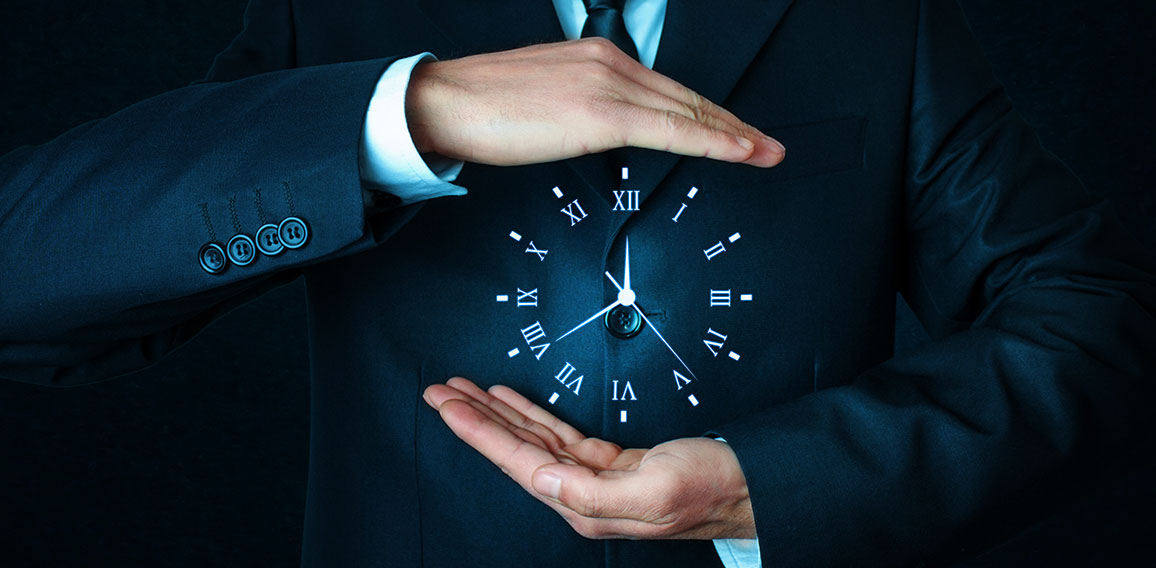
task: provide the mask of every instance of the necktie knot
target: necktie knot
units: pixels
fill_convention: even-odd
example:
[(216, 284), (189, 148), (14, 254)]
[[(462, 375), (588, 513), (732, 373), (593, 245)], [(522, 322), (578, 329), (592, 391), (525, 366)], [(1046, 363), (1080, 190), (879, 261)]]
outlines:
[(603, 37), (608, 39), (629, 56), (637, 60), (638, 56), (637, 49), (627, 31), (622, 11), (626, 0), (584, 0), (587, 10), (587, 18), (580, 37)]
[(592, 12), (612, 9), (621, 12), (625, 4), (625, 0), (583, 0), (588, 14)]

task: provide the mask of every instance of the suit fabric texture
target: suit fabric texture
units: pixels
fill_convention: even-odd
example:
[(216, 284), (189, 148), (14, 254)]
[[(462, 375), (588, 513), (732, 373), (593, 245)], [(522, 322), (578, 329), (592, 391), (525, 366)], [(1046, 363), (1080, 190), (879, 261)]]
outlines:
[[(398, 208), (358, 178), (358, 147), (365, 110), (379, 75), (395, 59), (424, 51), (447, 58), (563, 39), (550, 2), (349, 2), (338, 6), (312, 0), (252, 0), (242, 33), (216, 60), (205, 81), (152, 99), (68, 132), (46, 145), (13, 151), (0, 161), (0, 267), (0, 377), (61, 387), (104, 380), (154, 363), (222, 313), (270, 288), (305, 275), (312, 370), (310, 464), (302, 564), (312, 566), (719, 566), (710, 541), (599, 541), (584, 539), (451, 433), (420, 399), (424, 387), (456, 375), (512, 386), (542, 404), (560, 360), (505, 357), (532, 319), (578, 322), (614, 299), (602, 272), (622, 267), (622, 239), (630, 234), (635, 275), (669, 340), (693, 345), (710, 318), (701, 294), (717, 277), (753, 287), (761, 299), (731, 319), (749, 365), (699, 380), (700, 407), (690, 407), (673, 392), (665, 347), (652, 339), (615, 340), (600, 329), (577, 335), (566, 360), (586, 371), (585, 398), (550, 408), (587, 434), (638, 447), (711, 432), (732, 445), (747, 476), (764, 566), (889, 565), (944, 561), (1009, 528), (1071, 478), (1111, 461), (1141, 424), (1155, 364), (1156, 269), (1124, 235), (1109, 211), (1041, 146), (994, 81), (956, 5), (948, 0), (861, 2), (796, 0), (670, 1), (655, 67), (784, 142), (788, 158), (770, 171), (637, 149), (625, 153), (642, 210), (618, 217), (607, 213), (617, 174), (599, 155), (513, 169), (466, 164), (458, 180), (470, 194)], [(311, 234), (305, 246), (212, 275), (196, 262), (199, 247), (289, 216), (305, 218)], [(892, 357), (895, 293), (902, 293), (935, 340), (907, 355)], [(716, 273), (693, 266), (677, 250), (695, 254), (734, 227), (745, 243)], [(493, 292), (531, 283), (547, 274), (537, 318), (494, 306)], [(608, 400), (610, 378), (631, 378), (648, 392), (623, 425)], [(514, 227), (554, 246), (555, 266), (503, 250)], [(575, 228), (559, 222), (552, 185), (600, 208)], [(707, 199), (673, 231), (669, 217), (691, 185)]]

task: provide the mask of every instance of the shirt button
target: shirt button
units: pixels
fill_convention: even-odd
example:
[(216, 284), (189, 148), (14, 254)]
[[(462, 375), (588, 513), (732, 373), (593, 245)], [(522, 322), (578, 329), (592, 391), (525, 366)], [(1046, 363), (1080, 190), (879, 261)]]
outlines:
[(608, 332), (615, 337), (622, 339), (629, 339), (638, 335), (641, 331), (643, 322), (640, 316), (633, 306), (627, 306), (619, 305), (607, 312), (604, 318), (604, 324)]
[(201, 267), (207, 272), (211, 274), (221, 274), (227, 267), (227, 258), (225, 252), (218, 243), (210, 242), (203, 245), (199, 251), (198, 256)]
[(291, 249), (297, 249), (303, 246), (309, 238), (309, 231), (305, 221), (299, 218), (290, 216), (281, 221), (278, 227), (278, 234), (280, 241), (284, 247)]
[(243, 234), (237, 234), (228, 241), (227, 249), (229, 259), (234, 265), (243, 266), (250, 264), (255, 259), (256, 251), (253, 239), (247, 235)]
[(284, 250), (284, 246), (281, 241), (278, 232), (278, 226), (273, 224), (265, 224), (259, 228), (256, 234), (256, 246), (261, 253), (267, 256), (274, 256), (280, 253)]

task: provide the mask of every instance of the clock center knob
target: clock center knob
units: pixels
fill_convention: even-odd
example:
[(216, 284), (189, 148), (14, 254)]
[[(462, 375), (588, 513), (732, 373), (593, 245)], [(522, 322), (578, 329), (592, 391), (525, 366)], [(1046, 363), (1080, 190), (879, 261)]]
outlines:
[(629, 307), (633, 305), (635, 301), (636, 297), (635, 293), (629, 289), (624, 289), (619, 291), (617, 298), (618, 302), (624, 306)]

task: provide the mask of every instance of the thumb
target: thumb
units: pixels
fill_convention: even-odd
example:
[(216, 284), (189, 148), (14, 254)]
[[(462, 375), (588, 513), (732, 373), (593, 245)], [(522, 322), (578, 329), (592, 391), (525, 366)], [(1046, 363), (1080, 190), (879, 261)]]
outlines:
[(605, 471), (597, 475), (589, 468), (578, 465), (555, 463), (540, 467), (532, 474), (532, 486), (539, 495), (554, 501), (582, 516), (594, 518), (637, 518), (635, 501), (647, 492), (638, 490), (638, 476), (633, 472), (623, 472)]

